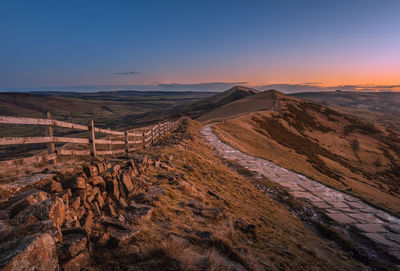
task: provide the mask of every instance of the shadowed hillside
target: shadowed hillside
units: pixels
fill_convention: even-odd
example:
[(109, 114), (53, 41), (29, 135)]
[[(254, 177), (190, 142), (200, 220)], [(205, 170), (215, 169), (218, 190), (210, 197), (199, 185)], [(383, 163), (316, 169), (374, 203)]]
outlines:
[(243, 152), (270, 160), (282, 166), (304, 174), (335, 188), (360, 197), (393, 213), (400, 214), (400, 134), (396, 131), (373, 125), (340, 113), (329, 108), (280, 94), (279, 99), (279, 106), (273, 110), (259, 112), (233, 119), (214, 125), (214, 130), (221, 139)]
[(310, 101), (331, 107), (338, 111), (353, 115), (358, 118), (371, 122), (376, 122), (386, 126), (400, 130), (400, 93), (392, 92), (351, 92), (338, 91), (334, 92), (318, 92), (296, 93), (290, 95), (298, 98), (310, 100)]

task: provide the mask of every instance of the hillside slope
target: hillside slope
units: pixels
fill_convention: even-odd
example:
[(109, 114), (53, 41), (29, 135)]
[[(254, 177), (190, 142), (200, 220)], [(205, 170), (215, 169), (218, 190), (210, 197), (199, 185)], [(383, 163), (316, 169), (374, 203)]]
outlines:
[(340, 112), (346, 113), (361, 119), (371, 122), (379, 123), (391, 128), (397, 129), (400, 132), (400, 93), (392, 92), (358, 92), (336, 91), (334, 92), (315, 92), (295, 93), (290, 95), (299, 98), (306, 99), (319, 104), (326, 105)]
[(279, 99), (279, 106), (273, 110), (254, 113), (213, 125), (214, 131), (223, 141), (248, 154), (268, 159), (284, 167), (301, 173), (325, 184), (359, 197), (394, 214), (400, 215), (400, 134), (395, 131), (363, 122), (323, 106), (307, 102), (280, 94)]
[(163, 110), (155, 111), (149, 113), (137, 115), (130, 115), (123, 118), (119, 124), (119, 125), (124, 126), (129, 126), (133, 123), (149, 124), (160, 120), (164, 118), (178, 118), (183, 116), (187, 116), (193, 119), (196, 119), (209, 112), (215, 109), (250, 96), (250, 97), (260, 92), (258, 90), (241, 86), (236, 86), (228, 90), (217, 94), (210, 97), (204, 98), (197, 101), (177, 106), (167, 110)]

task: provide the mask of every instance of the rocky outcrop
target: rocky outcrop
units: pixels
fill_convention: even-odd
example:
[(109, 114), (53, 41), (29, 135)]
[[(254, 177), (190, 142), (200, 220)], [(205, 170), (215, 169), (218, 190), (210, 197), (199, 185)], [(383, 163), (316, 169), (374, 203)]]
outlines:
[[(135, 229), (135, 224), (140, 220), (151, 218), (152, 210), (152, 203), (165, 193), (163, 188), (157, 185), (149, 186), (141, 176), (149, 167), (160, 166), (160, 161), (144, 156), (136, 156), (129, 159), (114, 159), (110, 161), (94, 161), (82, 166), (80, 170), (51, 172), (47, 174), (39, 174), (13, 183), (0, 186), (0, 193), (2, 200), (0, 206), (0, 270), (80, 270), (90, 265), (91, 257), (91, 248), (97, 246), (103, 246), (112, 248), (124, 246), (130, 243), (139, 231)], [(136, 191), (135, 187), (141, 187), (141, 191)], [(144, 192), (143, 187), (148, 187)]]

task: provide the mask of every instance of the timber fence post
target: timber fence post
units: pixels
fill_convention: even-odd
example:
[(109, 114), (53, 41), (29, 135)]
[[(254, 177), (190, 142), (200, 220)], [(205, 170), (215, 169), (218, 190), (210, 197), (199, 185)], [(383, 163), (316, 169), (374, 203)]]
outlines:
[[(107, 146), (107, 150), (110, 151), (112, 150), (112, 144), (109, 143)], [(111, 141), (112, 138), (110, 134), (107, 134), (107, 140)], [(110, 131), (110, 128), (107, 129)]]
[(89, 141), (91, 145), (91, 156), (96, 157), (96, 153), (95, 138), (95, 129), (94, 122), (92, 119), (89, 126), (90, 132), (90, 136)]
[(128, 131), (126, 131), (124, 132), (125, 138), (125, 151), (128, 155), (129, 151), (129, 138)]
[(154, 144), (154, 126), (152, 126), (151, 129), (151, 140), (153, 146)]
[[(45, 136), (51, 137), (55, 136), (53, 134), (53, 129), (52, 125), (47, 125), (49, 126), (45, 127)], [(47, 146), (48, 154), (54, 154), (55, 152), (55, 147), (54, 142), (51, 142), (46, 144)], [(46, 112), (45, 115), (46, 118), (50, 120), (51, 120), (51, 114), (50, 112)], [(56, 162), (56, 158), (49, 160), (50, 165), (51, 164), (55, 164)]]
[(145, 146), (145, 134), (146, 133), (142, 132), (142, 143), (143, 149), (147, 148)]

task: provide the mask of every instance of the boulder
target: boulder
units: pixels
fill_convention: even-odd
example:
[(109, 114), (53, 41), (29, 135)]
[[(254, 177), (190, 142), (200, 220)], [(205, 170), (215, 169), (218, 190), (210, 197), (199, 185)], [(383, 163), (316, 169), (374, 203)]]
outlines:
[[(49, 195), (45, 192), (34, 189), (35, 190), (31, 190), (27, 191), (20, 196), (18, 197), (14, 197), (9, 200), (9, 202), (14, 202), (11, 206), (9, 206), (7, 210), (10, 218), (14, 218), (18, 213), (30, 206), (40, 203), (49, 198)], [(13, 201), (17, 200), (18, 198), (19, 200), (15, 202)], [(21, 197), (21, 196), (26, 196), (22, 198)]]
[(97, 176), (99, 172), (97, 167), (94, 165), (89, 165), (91, 164), (87, 165), (86, 165), (83, 167), (84, 171), (88, 177), (92, 177)]
[(83, 227), (87, 232), (89, 235), (91, 231), (93, 226), (93, 213), (90, 209), (82, 218), (80, 222)]
[(118, 183), (116, 179), (114, 178), (115, 179), (107, 180), (106, 183), (106, 188), (109, 195), (115, 199), (118, 200), (120, 195), (118, 187)]
[(64, 189), (72, 188), (73, 189), (85, 189), (86, 187), (86, 179), (82, 176), (79, 176), (75, 177), (65, 180), (62, 185), (63, 185)]
[(67, 262), (63, 265), (63, 270), (66, 271), (78, 271), (82, 270), (86, 267), (90, 265), (90, 257), (88, 251), (84, 251), (82, 252)]
[(0, 270), (4, 271), (23, 270), (34, 270), (53, 271), (58, 269), (58, 260), (55, 243), (52, 237), (46, 233), (41, 233), (28, 236), (8, 242), (0, 244)]
[(152, 214), (153, 207), (148, 205), (140, 204), (134, 203), (136, 202), (131, 202), (129, 206), (128, 207), (127, 219), (129, 222), (134, 223), (139, 219), (150, 219), (150, 218)]
[(104, 181), (103, 177), (99, 176), (96, 176), (88, 178), (88, 182), (92, 184), (93, 185), (97, 185), (104, 182)]
[(27, 208), (21, 212), (16, 216), (18, 223), (23, 224), (27, 224), (32, 216), (39, 220), (50, 220), (54, 221), (57, 227), (61, 227), (64, 222), (65, 218), (65, 206), (62, 199), (58, 197), (53, 197), (42, 202), (36, 205), (32, 205)]
[(72, 198), (69, 202), (70, 209), (71, 207), (74, 210), (78, 210), (78, 208), (79, 208), (81, 204), (81, 200), (79, 196)]
[(52, 180), (47, 186), (49, 192), (61, 192), (63, 191), (63, 187), (61, 183), (56, 181)]
[(9, 198), (19, 193), (35, 188), (42, 188), (46, 186), (51, 180), (56, 177), (56, 174), (44, 174), (40, 173), (42, 174), (37, 174), (27, 177), (23, 177), (11, 183), (5, 184), (0, 185), (0, 198)]
[(24, 236), (39, 233), (48, 233), (52, 237), (55, 242), (59, 242), (62, 241), (63, 237), (59, 227), (58, 228), (54, 221), (50, 220), (45, 220), (43, 221), (39, 221), (33, 224), (28, 225), (17, 228), (18, 236), (26, 235)]
[(58, 258), (64, 261), (72, 258), (79, 254), (81, 252), (85, 250), (86, 250), (87, 244), (87, 239), (85, 235), (79, 234), (71, 234), (66, 236), (62, 242), (57, 245), (57, 250)]
[(121, 173), (120, 179), (124, 189), (127, 194), (129, 194), (132, 190), (134, 186), (133, 186), (130, 175), (126, 172), (122, 174)]

